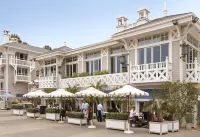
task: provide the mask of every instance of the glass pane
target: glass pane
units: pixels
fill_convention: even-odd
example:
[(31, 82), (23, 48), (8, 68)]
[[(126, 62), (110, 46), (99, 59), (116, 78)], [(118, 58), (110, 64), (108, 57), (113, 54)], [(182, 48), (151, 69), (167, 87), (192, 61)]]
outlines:
[(162, 44), (161, 47), (161, 62), (165, 61), (166, 60), (166, 56), (167, 58), (169, 53), (168, 43), (166, 44)]
[(157, 47), (153, 47), (153, 63), (160, 62), (160, 46), (155, 46)]
[(99, 62), (98, 64), (99, 60), (96, 60), (94, 61), (95, 65), (95, 71), (98, 71), (99, 69)]
[(86, 62), (86, 72), (89, 73), (89, 62)]
[(99, 61), (99, 70), (101, 70), (101, 58)]
[(67, 65), (66, 70), (66, 74), (67, 72), (66, 76), (69, 76), (69, 65)]
[(73, 64), (73, 74), (76, 73), (77, 73), (77, 64)]
[(151, 63), (151, 48), (147, 48), (146, 51), (146, 61), (147, 65), (149, 63)]
[(72, 65), (70, 65), (70, 76), (72, 76)]
[(91, 63), (90, 68), (91, 66), (91, 73), (89, 74), (93, 75), (93, 70), (94, 72), (93, 65), (93, 61), (89, 62)]
[(138, 49), (138, 64), (144, 64), (144, 49)]
[(115, 73), (115, 57), (111, 57), (111, 73)]
[(117, 73), (120, 73), (120, 56), (117, 56)]

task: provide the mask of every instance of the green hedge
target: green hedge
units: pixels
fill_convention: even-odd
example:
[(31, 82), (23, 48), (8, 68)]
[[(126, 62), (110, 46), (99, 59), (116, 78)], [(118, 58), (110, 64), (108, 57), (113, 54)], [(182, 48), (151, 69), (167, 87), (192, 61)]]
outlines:
[(30, 113), (38, 113), (38, 109), (36, 108), (27, 108), (26, 111)]
[(92, 75), (103, 75), (108, 74), (110, 73), (106, 70), (101, 70), (103, 71), (94, 71), (94, 74)]
[(16, 109), (20, 110), (23, 109), (23, 105), (17, 104), (12, 104), (11, 107), (12, 109)]
[(71, 112), (67, 111), (66, 114), (66, 116), (72, 118), (76, 118), (83, 119), (84, 118), (84, 114), (80, 112)]
[(46, 108), (45, 112), (48, 113), (60, 113), (59, 109), (53, 108)]
[(112, 113), (107, 113), (106, 115), (106, 119), (110, 119), (123, 120), (128, 120), (129, 114), (127, 113), (114, 113), (110, 112)]
[(200, 127), (200, 114), (197, 118), (197, 125), (199, 125)]

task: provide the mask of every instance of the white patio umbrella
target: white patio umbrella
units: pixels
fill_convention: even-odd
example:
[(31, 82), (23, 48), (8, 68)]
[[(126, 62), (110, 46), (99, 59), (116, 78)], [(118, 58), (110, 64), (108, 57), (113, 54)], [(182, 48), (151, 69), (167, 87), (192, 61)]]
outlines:
[(88, 97), (92, 96), (93, 97), (103, 97), (107, 96), (107, 94), (103, 92), (92, 87), (90, 87), (86, 89), (79, 92), (75, 93), (76, 96)]
[[(92, 87), (90, 87), (86, 89), (79, 92), (75, 93), (75, 95), (81, 97), (79, 96), (86, 97), (103, 97), (107, 96), (107, 94), (103, 92)], [(88, 126), (88, 128), (96, 128), (95, 124), (94, 126), (92, 119), (91, 121), (91, 126)]]
[(24, 95), (23, 96), (23, 97), (34, 98), (39, 97), (43, 97), (47, 96), (47, 93), (43, 92), (45, 91), (39, 90), (35, 90), (37, 91), (30, 92)]
[[(119, 96), (123, 97), (128, 96), (128, 112), (129, 110), (129, 101), (130, 97), (141, 96), (149, 96), (149, 93), (143, 91), (139, 89), (133, 87), (129, 85), (126, 85), (121, 88), (109, 93), (110, 96)], [(129, 133), (127, 134), (133, 133), (134, 133), (134, 132), (130, 130), (130, 121), (129, 123), (128, 130), (123, 133)]]
[(57, 89), (57, 90), (50, 93), (45, 96), (48, 97), (52, 97), (56, 98), (65, 97), (74, 97), (75, 95), (74, 94), (67, 91), (63, 89)]

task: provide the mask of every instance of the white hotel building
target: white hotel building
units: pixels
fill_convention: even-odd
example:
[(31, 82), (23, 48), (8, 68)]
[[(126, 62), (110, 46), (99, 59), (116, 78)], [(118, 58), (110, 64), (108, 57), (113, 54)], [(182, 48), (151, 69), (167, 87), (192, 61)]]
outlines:
[[(136, 98), (136, 108), (139, 112), (139, 103), (150, 99), (151, 95), (152, 89), (159, 88), (160, 84), (169, 81), (180, 81), (191, 82), (196, 86), (198, 86), (200, 82), (200, 29), (200, 23), (197, 16), (192, 12), (174, 15), (167, 15), (167, 11), (165, 8), (163, 17), (152, 19), (149, 18), (150, 11), (146, 9), (140, 9), (138, 12), (138, 20), (133, 23), (128, 24), (128, 19), (123, 16), (117, 18), (117, 32), (112, 35), (108, 40), (74, 49), (64, 46), (49, 52), (45, 50), (26, 51), (25, 53), (31, 56), (32, 61), (29, 61), (26, 56), (26, 60), (16, 57), (20, 54), (19, 57), (23, 56), (18, 51), (18, 46), (11, 56), (4, 49), (0, 61), (1, 66), (6, 63), (7, 66), (11, 66), (15, 69), (14, 78), (12, 72), (12, 82), (7, 78), (11, 76), (5, 71), (8, 69), (4, 69), (4, 73), (0, 73), (4, 76), (4, 91), (10, 92), (16, 94), (23, 94), (28, 91), (28, 83), (35, 79), (39, 79), (39, 88), (43, 89), (50, 88), (54, 89), (59, 88), (66, 88), (69, 86), (78, 86), (85, 88), (99, 81), (107, 86), (105, 92), (110, 92), (113, 88), (124, 85), (129, 84), (135, 87), (149, 92), (150, 97)], [(28, 72), (20, 73), (19, 77), (17, 67), (22, 65), (21, 62), (30, 62), (21, 68), (28, 67)], [(87, 72), (91, 75), (90, 76), (70, 78), (75, 73)], [(95, 71), (100, 71), (103, 70), (107, 70), (110, 74), (98, 75), (93, 75)], [(120, 62), (120, 56), (123, 56), (127, 65), (122, 65)], [(10, 85), (17, 86), (20, 88), (13, 88), (9, 91)], [(21, 86), (25, 86), (26, 90), (21, 90)], [(29, 74), (30, 78), (25, 79)], [(35, 55), (33, 60), (32, 55)], [(4, 56), (8, 57), (5, 60)]]

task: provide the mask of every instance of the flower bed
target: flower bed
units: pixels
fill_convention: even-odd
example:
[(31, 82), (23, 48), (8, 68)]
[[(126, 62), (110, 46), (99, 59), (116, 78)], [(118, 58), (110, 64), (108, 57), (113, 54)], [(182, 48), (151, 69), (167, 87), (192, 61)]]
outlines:
[(34, 108), (30, 108), (26, 109), (27, 114), (26, 112), (27, 116), (28, 117), (36, 118), (40, 116), (39, 111), (38, 113), (38, 109)]
[(22, 115), (24, 114), (23, 106), (19, 104), (12, 104), (11, 109), (12, 107), (12, 114), (21, 116)]
[(84, 114), (80, 112), (66, 112), (67, 119), (68, 123), (81, 125), (86, 124), (87, 124), (87, 120), (85, 119), (84, 118)]
[(60, 111), (58, 109), (54, 108), (46, 108), (45, 113), (46, 111), (46, 119), (51, 120), (55, 120), (55, 121), (60, 119)]
[(107, 113), (106, 118), (105, 128), (110, 129), (124, 130), (125, 131), (128, 127), (128, 120), (129, 116), (128, 113)]

